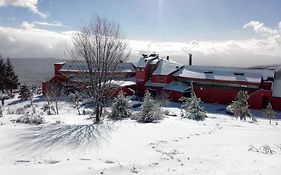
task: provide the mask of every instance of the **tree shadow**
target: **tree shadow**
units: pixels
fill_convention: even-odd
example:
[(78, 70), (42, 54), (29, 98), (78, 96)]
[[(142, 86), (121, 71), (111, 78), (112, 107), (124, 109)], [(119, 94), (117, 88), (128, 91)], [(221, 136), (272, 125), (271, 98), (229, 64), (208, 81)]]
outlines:
[(64, 148), (66, 147), (72, 150), (83, 148), (84, 149), (96, 147), (100, 146), (104, 143), (109, 141), (108, 140), (111, 136), (111, 134), (114, 130), (112, 124), (90, 124), (86, 125), (50, 125), (46, 126), (32, 127), (25, 129), (20, 130), (15, 136), (18, 140), (11, 145), (17, 147), (14, 150), (16, 154), (28, 153), (34, 153), (34, 154), (38, 153), (42, 154), (42, 153), (50, 151), (54, 149)]

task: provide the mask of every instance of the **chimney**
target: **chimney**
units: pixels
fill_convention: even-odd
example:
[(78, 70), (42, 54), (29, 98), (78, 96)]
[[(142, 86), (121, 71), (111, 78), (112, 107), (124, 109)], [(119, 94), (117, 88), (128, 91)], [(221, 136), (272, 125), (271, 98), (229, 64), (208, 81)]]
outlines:
[(168, 55), (166, 59), (169, 61), (169, 57)]
[(192, 65), (192, 55), (193, 54), (189, 53), (189, 65)]

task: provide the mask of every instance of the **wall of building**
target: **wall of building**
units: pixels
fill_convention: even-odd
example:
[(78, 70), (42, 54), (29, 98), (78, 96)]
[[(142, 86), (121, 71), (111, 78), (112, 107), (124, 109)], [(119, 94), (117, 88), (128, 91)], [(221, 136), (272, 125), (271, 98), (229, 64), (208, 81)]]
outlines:
[(172, 75), (153, 75), (152, 77), (152, 81), (156, 83), (166, 83), (166, 84), (170, 83), (173, 79)]

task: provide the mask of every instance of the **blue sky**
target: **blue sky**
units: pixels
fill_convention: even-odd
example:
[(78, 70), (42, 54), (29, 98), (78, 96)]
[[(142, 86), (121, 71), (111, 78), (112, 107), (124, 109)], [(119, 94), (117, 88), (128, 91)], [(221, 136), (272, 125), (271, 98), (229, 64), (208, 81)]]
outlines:
[(251, 20), (262, 21), (268, 26), (276, 26), (280, 20), (281, 16), (281, 0), (185, 0), (78, 0), (39, 0), (37, 6), (39, 11), (47, 14), (47, 18), (43, 19), (38, 15), (32, 13), (28, 8), (24, 8), (13, 6), (4, 6), (0, 7), (1, 25), (14, 27), (19, 25), (24, 21), (42, 21), (51, 23), (55, 21), (59, 21), (65, 26), (53, 28), (51, 30), (76, 30), (81, 23), (85, 22), (95, 15), (103, 16), (113, 20), (121, 24), (122, 28), (130, 39), (152, 40), (161, 41), (189, 41), (194, 39), (199, 40), (220, 40), (250, 37), (254, 34), (247, 31), (248, 30), (241, 31), (242, 26)]
[[(73, 31), (77, 31), (82, 24), (90, 20), (93, 16), (98, 15), (114, 21), (120, 24), (128, 39), (130, 46), (133, 50), (132, 57), (138, 57), (143, 51), (152, 52), (157, 52), (163, 55), (172, 55), (180, 61), (184, 63), (186, 55), (186, 50), (191, 50), (198, 59), (197, 64), (207, 64), (214, 63), (213, 59), (219, 60), (217, 64), (229, 65), (231, 66), (236, 65), (242, 61), (244, 65), (257, 64), (266, 64), (270, 60), (269, 64), (281, 63), (280, 57), (281, 53), (281, 0), (0, 0), (0, 46), (0, 54), (12, 57), (65, 57), (64, 51), (66, 45), (70, 44)], [(265, 56), (276, 57), (275, 59), (261, 59)]]

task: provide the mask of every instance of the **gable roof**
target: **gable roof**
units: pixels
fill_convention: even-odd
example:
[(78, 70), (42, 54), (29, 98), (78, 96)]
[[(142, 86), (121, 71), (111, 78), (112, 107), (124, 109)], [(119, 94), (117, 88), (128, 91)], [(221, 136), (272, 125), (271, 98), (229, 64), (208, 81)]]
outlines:
[(156, 70), (153, 73), (153, 75), (168, 75), (176, 71), (183, 66), (171, 60), (161, 59), (159, 62), (159, 63)]
[(210, 80), (229, 81), (249, 82), (252, 83), (260, 83), (263, 78), (265, 80), (272, 76), (273, 77), (274, 76), (274, 72), (273, 70), (261, 69), (257, 69), (235, 68), (219, 67), (197, 66), (191, 66), (187, 65), (189, 66), (185, 66), (177, 72), (172, 75), (182, 77), (194, 79)]

